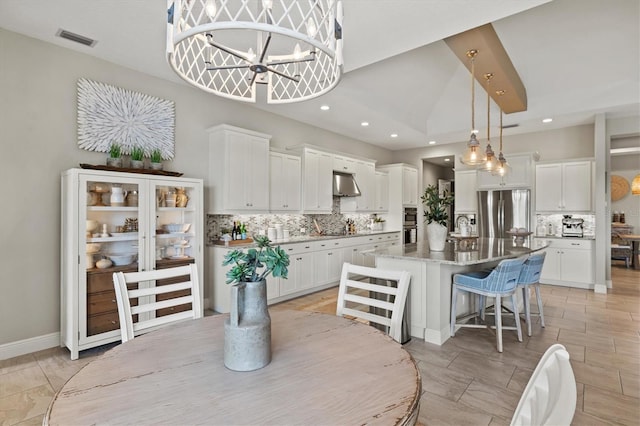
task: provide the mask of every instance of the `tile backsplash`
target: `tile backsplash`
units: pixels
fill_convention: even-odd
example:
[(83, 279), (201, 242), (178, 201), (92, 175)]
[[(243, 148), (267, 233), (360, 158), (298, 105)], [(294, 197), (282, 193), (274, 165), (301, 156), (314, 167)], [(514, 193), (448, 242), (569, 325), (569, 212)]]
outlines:
[[(564, 216), (563, 214), (536, 214), (536, 226), (541, 225), (546, 227), (549, 223), (553, 226), (554, 234), (558, 236), (562, 236), (562, 220)], [(595, 215), (591, 214), (572, 214), (572, 218), (580, 218), (584, 220), (583, 227), (583, 232), (584, 236), (595, 236)]]
[(313, 222), (314, 218), (325, 233), (340, 233), (344, 231), (347, 219), (351, 219), (355, 224), (357, 232), (368, 231), (372, 214), (352, 213), (340, 213), (340, 198), (334, 196), (332, 214), (263, 214), (229, 215), (206, 215), (206, 241), (209, 245), (218, 240), (223, 231), (230, 231), (234, 221), (240, 221), (246, 225), (248, 234), (257, 234), (261, 231), (266, 231), (268, 227), (273, 227), (277, 224), (282, 224), (284, 229), (288, 229), (291, 236), (302, 236), (302, 230), (309, 234), (316, 230)]

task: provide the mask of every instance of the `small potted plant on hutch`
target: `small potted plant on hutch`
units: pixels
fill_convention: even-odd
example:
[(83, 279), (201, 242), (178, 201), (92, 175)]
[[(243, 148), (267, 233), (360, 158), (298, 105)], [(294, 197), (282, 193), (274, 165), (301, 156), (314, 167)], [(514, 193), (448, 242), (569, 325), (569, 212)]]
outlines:
[(269, 237), (257, 235), (253, 237), (258, 248), (249, 248), (246, 252), (239, 250), (233, 250), (227, 253), (221, 266), (233, 265), (227, 273), (227, 284), (234, 284), (232, 288), (230, 315), (225, 321), (224, 361), (226, 367), (235, 371), (251, 371), (259, 369), (267, 365), (271, 360), (271, 321), (267, 306), (266, 279), (271, 274), (275, 277), (287, 278), (288, 272), (289, 258), (287, 253), (279, 247), (271, 247)]
[(448, 216), (446, 207), (452, 205), (454, 199), (452, 194), (447, 194), (446, 189), (441, 195), (436, 185), (428, 185), (424, 193), (420, 198), (425, 208), (424, 212), (425, 220), (427, 223), (427, 237), (430, 251), (443, 251), (447, 236), (447, 222)]
[(150, 158), (150, 168), (154, 170), (161, 170), (163, 169), (162, 160), (162, 155), (160, 149), (156, 149), (152, 151)]
[(131, 158), (131, 163), (130, 161), (131, 168), (138, 169), (142, 169), (144, 166), (144, 162), (143, 158), (144, 156), (144, 150), (139, 146), (134, 146), (132, 149), (130, 154)]
[(118, 143), (112, 142), (109, 149), (109, 157), (107, 157), (107, 166), (122, 168), (122, 160), (121, 156), (122, 152), (121, 147)]

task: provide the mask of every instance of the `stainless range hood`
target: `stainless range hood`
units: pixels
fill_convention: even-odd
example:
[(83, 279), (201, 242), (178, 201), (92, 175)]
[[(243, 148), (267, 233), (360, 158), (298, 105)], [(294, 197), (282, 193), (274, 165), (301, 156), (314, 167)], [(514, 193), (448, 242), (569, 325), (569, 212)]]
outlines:
[(333, 171), (333, 195), (341, 197), (352, 197), (361, 195), (359, 188), (352, 174)]

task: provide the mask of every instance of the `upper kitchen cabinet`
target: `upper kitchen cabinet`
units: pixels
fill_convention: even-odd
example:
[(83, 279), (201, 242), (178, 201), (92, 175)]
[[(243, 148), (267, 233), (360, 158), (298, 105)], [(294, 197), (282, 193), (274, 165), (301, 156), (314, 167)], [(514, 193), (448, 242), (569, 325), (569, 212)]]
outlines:
[(264, 134), (223, 124), (209, 129), (209, 181), (210, 201), (209, 212), (216, 213), (250, 212), (256, 213), (269, 211), (269, 146), (271, 136)]
[(333, 205), (333, 156), (328, 153), (304, 147), (302, 151), (303, 169), (303, 182), (302, 186), (303, 190), (303, 213), (331, 213)]
[(511, 168), (511, 170), (505, 177), (493, 175), (491, 173), (477, 170), (477, 190), (496, 189), (530, 188), (533, 184), (534, 180), (534, 162), (539, 158), (537, 154), (522, 154), (520, 155), (507, 155), (507, 161)]
[(476, 170), (465, 170), (463, 171), (455, 171), (455, 179), (454, 183), (455, 187), (454, 194), (454, 208), (456, 213), (477, 213), (477, 201), (476, 178), (477, 180)]
[(270, 187), (269, 193), (270, 205), (270, 211), (275, 212), (299, 212), (301, 209), (301, 157), (272, 151), (270, 154), (270, 179), (269, 183)]
[(334, 171), (346, 173), (356, 173), (356, 159), (340, 155), (334, 155), (332, 165)]
[(578, 161), (570, 162), (541, 164), (536, 166), (536, 211), (541, 212), (585, 212), (592, 211), (592, 161)]
[(417, 207), (418, 203), (418, 173), (417, 168), (408, 164), (400, 163), (378, 166), (379, 171), (387, 172), (389, 177), (389, 208), (399, 205), (400, 206)]
[(386, 213), (389, 208), (389, 177), (387, 172), (375, 170), (375, 184), (376, 190), (374, 207), (375, 205), (375, 211), (379, 213)]
[(353, 160), (355, 164), (353, 175), (361, 193), (361, 196), (351, 197), (341, 197), (341, 212), (360, 212), (364, 213), (377, 211), (376, 204), (376, 174), (374, 162), (359, 160)]

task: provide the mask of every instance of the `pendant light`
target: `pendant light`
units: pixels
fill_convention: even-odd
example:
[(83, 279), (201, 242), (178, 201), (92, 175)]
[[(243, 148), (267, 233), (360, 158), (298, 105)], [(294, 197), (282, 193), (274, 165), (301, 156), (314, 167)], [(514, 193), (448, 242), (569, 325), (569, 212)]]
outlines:
[[(500, 120), (499, 147), (499, 153), (495, 169), (492, 171), (492, 175), (500, 176), (503, 177), (509, 174), (511, 170), (510, 166), (507, 162), (503, 154), (503, 111), (500, 106)], [(505, 91), (502, 90), (495, 92), (500, 96), (504, 95)]]
[(494, 75), (491, 73), (486, 73), (484, 76), (486, 80), (487, 102), (487, 145), (484, 158), (484, 162), (481, 168), (481, 171), (492, 172), (497, 168), (497, 163), (494, 151), (492, 150), (490, 138), (490, 102), (491, 98), (489, 94), (489, 87), (491, 79)]
[(471, 135), (464, 153), (460, 159), (463, 164), (477, 166), (482, 164), (484, 159), (480, 151), (480, 145), (476, 136), (477, 131), (475, 127), (475, 68), (474, 61), (478, 51), (474, 49), (467, 51), (467, 55), (470, 59), (471, 65)]

